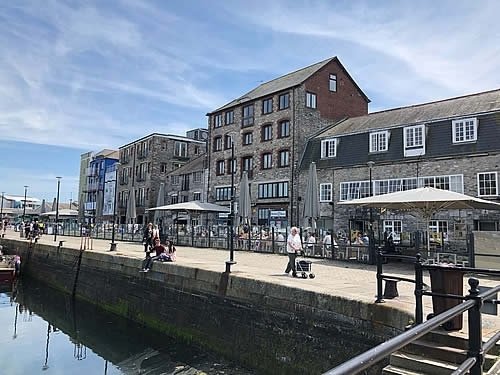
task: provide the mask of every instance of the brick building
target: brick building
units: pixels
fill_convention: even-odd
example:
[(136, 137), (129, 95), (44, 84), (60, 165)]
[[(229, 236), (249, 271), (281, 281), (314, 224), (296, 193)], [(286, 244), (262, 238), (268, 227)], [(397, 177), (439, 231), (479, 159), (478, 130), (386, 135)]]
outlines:
[(208, 150), (208, 161), (210, 174), (208, 181), (208, 200), (220, 204), (230, 205), (232, 186), (235, 186), (235, 197), (238, 196), (238, 187), (242, 171), (248, 171), (253, 209), (252, 223), (279, 228), (298, 224), (298, 204), (301, 198), (298, 188), (299, 173), (298, 162), (309, 137), (335, 121), (348, 117), (367, 115), (369, 100), (337, 58), (333, 57), (265, 83), (225, 105), (207, 114), (209, 127)]

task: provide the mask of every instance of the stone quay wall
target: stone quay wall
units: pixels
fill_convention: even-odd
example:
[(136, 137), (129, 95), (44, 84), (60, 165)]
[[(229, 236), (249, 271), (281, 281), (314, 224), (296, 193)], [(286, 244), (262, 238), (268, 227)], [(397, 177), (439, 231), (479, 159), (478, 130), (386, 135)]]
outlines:
[(368, 304), (343, 298), (246, 278), (168, 263), (155, 263), (154, 269), (148, 273), (138, 273), (138, 259), (112, 253), (95, 252), (41, 244), (30, 244), (26, 241), (0, 239), (0, 243), (10, 252), (21, 255), (23, 273), (57, 289), (119, 315), (166, 333), (196, 343), (245, 365), (258, 369), (264, 374), (315, 374), (324, 372), (362, 352), (400, 333), (412, 318), (405, 312), (378, 304)]

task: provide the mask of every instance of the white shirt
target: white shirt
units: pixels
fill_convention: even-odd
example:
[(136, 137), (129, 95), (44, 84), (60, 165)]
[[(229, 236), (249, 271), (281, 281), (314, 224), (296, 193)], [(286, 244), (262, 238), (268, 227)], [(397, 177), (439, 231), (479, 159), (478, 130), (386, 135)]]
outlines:
[(301, 244), (301, 242), (299, 234), (297, 232), (294, 236), (291, 232), (288, 236), (287, 243), (287, 252), (290, 253), (294, 253), (298, 250), (300, 250)]
[(331, 245), (331, 235), (326, 235), (323, 240), (323, 244), (326, 245)]

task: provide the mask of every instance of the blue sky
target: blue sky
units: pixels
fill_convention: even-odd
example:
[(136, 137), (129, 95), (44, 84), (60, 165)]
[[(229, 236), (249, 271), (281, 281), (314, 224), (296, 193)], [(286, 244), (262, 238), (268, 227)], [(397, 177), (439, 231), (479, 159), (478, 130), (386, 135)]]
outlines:
[(188, 129), (207, 126), (206, 114), (264, 82), (336, 55), (371, 101), (370, 112), (442, 99), (500, 88), (500, 54), (499, 1), (328, 1), (289, 0), (255, 1), (85, 0), (18, 0), (0, 2), (0, 184), (0, 190), (10, 194), (24, 195), (24, 185), (28, 185), (28, 195), (52, 202), (57, 190), (56, 176), (61, 176), (61, 202), (77, 199), (79, 162), (82, 153), (121, 146), (152, 132), (184, 135)]

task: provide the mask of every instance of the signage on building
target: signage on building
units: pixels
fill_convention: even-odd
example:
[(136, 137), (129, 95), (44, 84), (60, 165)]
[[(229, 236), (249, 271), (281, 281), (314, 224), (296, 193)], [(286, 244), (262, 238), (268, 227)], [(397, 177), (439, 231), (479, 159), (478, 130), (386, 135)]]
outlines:
[(283, 210), (271, 210), (270, 212), (270, 216), (276, 218), (281, 217), (285, 217), (287, 216), (287, 212)]

